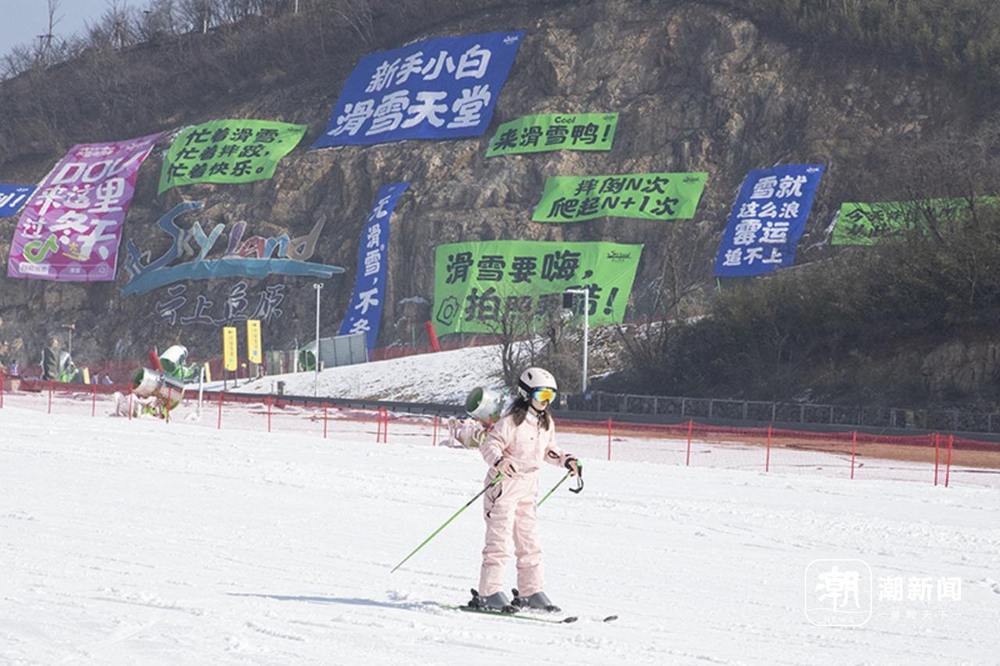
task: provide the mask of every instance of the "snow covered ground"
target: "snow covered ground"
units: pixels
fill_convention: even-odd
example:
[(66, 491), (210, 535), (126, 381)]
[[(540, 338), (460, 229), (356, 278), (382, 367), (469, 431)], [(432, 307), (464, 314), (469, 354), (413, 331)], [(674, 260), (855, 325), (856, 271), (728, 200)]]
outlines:
[[(469, 390), (476, 386), (499, 386), (500, 358), (497, 347), (491, 345), (403, 357), (382, 361), (323, 369), (319, 374), (307, 372), (272, 375), (247, 383), (242, 380), (234, 391), (244, 393), (275, 393), (277, 381), (285, 382), (285, 394), (312, 396), (317, 385), (319, 396), (350, 398), (462, 404)], [(223, 382), (213, 382), (211, 388), (220, 388)]]
[[(226, 416), (225, 430), (216, 430), (214, 413), (194, 422), (188, 410), (170, 423), (89, 416), (88, 404), (47, 414), (28, 396), (13, 395), (0, 414), (0, 664), (461, 664), (495, 662), (542, 664), (883, 664), (1000, 663), (1000, 485), (993, 474), (946, 489), (919, 482), (802, 476), (791, 459), (776, 472), (653, 463), (637, 448), (606, 462), (601, 438), (567, 434), (562, 444), (586, 456), (586, 489), (578, 496), (560, 489), (540, 510), (549, 595), (581, 621), (559, 626), (467, 614), (447, 607), (465, 601), (477, 580), (483, 528), (478, 504), (468, 510), (395, 574), (389, 570), (479, 489), (485, 466), (475, 451), (433, 447), (425, 425), (394, 425), (389, 444), (375, 444), (375, 423), (337, 418), (324, 441), (320, 425), (302, 415), (267, 434), (260, 409)], [(557, 483), (561, 472), (553, 467), (542, 474), (543, 490)], [(611, 612), (621, 617), (610, 624), (598, 620)], [(783, 450), (782, 456), (817, 455)], [(660, 442), (674, 452), (681, 443)]]

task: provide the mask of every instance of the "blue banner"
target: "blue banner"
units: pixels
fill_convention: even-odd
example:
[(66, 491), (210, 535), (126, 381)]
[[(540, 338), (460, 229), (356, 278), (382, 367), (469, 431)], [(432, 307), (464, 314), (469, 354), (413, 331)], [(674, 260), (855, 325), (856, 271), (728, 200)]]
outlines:
[(742, 184), (721, 243), (715, 265), (715, 275), (722, 277), (750, 276), (764, 274), (793, 264), (797, 244), (803, 232), (816, 190), (824, 170), (824, 165), (807, 164), (803, 165), (785, 165), (751, 171)]
[(488, 128), (495, 105), (523, 38), (523, 30), (505, 33), (489, 33), (431, 39), (396, 49), (367, 55), (361, 59), (347, 80), (325, 131), (311, 147), (319, 148), (343, 145), (367, 145), (409, 139), (435, 139), (479, 136)]
[(390, 216), (399, 198), (408, 187), (408, 183), (398, 183), (381, 187), (360, 238), (355, 287), (339, 335), (353, 334), (364, 331), (367, 336), (367, 349), (373, 350), (377, 342), (386, 283), (390, 226)]
[(0, 218), (7, 217), (15, 215), (28, 200), (34, 191), (36, 186), (7, 184), (0, 183)]

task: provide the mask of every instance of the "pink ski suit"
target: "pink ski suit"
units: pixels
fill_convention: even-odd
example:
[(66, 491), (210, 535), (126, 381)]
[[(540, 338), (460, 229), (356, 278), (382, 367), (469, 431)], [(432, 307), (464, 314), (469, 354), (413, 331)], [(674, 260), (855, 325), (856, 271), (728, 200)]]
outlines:
[(516, 471), (513, 477), (504, 476), (499, 482), (487, 491), (484, 497), (484, 514), (486, 525), (486, 536), (478, 592), (484, 597), (503, 590), (504, 565), (511, 555), (509, 542), (512, 534), (517, 563), (517, 584), (520, 594), (526, 597), (543, 590), (542, 552), (536, 534), (535, 505), (538, 485), (538, 473), (543, 460), (558, 466), (565, 466), (567, 460), (573, 458), (555, 445), (555, 428), (550, 415), (548, 429), (542, 428), (536, 415), (529, 408), (521, 425), (516, 425), (512, 414), (507, 414), (494, 425), (480, 448), (481, 455), (490, 466), (484, 483), (489, 484), (496, 476), (495, 465), (503, 458), (511, 461)]

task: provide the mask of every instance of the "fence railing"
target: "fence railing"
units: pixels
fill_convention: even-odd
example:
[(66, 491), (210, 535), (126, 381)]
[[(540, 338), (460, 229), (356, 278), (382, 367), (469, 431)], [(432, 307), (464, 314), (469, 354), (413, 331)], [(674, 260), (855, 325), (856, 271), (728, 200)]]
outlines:
[[(890, 434), (849, 430), (825, 432), (770, 425), (760, 427), (700, 422), (692, 419), (671, 423), (639, 422), (628, 417), (591, 420), (577, 412), (558, 416), (561, 442), (583, 458), (655, 463), (752, 471), (826, 475), (844, 478), (908, 480), (947, 486), (956, 483), (1000, 488), (1000, 444), (956, 433)], [(316, 397), (239, 394), (212, 391), (200, 405), (195, 392), (189, 392), (164, 418), (173, 426), (294, 434), (302, 438), (322, 438), (340, 442), (375, 439), (376, 443), (405, 442), (409, 444), (461, 446), (449, 436), (449, 417), (461, 409), (450, 405), (347, 400)], [(133, 418), (133, 397), (128, 394), (128, 386), (63, 384), (58, 382), (12, 381), (0, 374), (0, 423), (10, 408), (28, 409), (76, 419), (106, 417), (122, 413), (121, 400), (127, 401), (126, 418)]]
[(591, 392), (588, 396), (572, 395), (567, 397), (567, 406), (573, 410), (612, 413), (657, 415), (696, 419), (720, 419), (774, 423), (877, 427), (898, 429), (941, 430), (960, 432), (1000, 433), (1000, 412), (980, 412), (952, 409), (933, 409), (929, 410), (871, 406), (850, 406), (826, 404), (775, 402), (760, 401)]

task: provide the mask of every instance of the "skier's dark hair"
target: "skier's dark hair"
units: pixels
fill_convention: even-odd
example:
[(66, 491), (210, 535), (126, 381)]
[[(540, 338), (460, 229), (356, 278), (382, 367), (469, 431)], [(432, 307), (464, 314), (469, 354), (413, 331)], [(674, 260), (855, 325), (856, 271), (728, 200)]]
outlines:
[[(510, 409), (510, 413), (514, 421), (515, 425), (520, 426), (523, 422), (529, 409), (531, 408), (530, 401), (523, 399), (525, 398), (517, 397)], [(539, 422), (543, 429), (548, 430), (551, 418), (547, 410), (537, 413)]]

